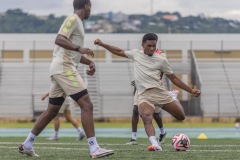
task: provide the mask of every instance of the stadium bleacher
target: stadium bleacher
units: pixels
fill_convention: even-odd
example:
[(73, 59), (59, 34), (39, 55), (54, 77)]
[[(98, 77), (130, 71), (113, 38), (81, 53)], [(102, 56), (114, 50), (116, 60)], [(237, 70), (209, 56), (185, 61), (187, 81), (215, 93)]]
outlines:
[(239, 113), (240, 105), (238, 97), (240, 96), (239, 85), (240, 87), (240, 75), (237, 70), (240, 66), (240, 59), (210, 59), (200, 58), (196, 60), (198, 61), (198, 65), (202, 80), (202, 108), (204, 111), (204, 117), (219, 117), (223, 116), (228, 117), (238, 117)]
[[(31, 117), (44, 111), (47, 106), (47, 101), (41, 101), (41, 95), (47, 92), (50, 86), (49, 69), (50, 62), (18, 63), (4, 62), (2, 69), (2, 81), (0, 89), (0, 105), (2, 110), (0, 117)], [(133, 64), (129, 61), (121, 62), (113, 62), (109, 63), (101, 62), (96, 62), (97, 71), (94, 76), (89, 76), (85, 74), (86, 66), (82, 66), (80, 65), (78, 70), (83, 79), (88, 86), (89, 93), (94, 106), (94, 118), (111, 117), (130, 117), (132, 113), (133, 99), (131, 83), (133, 79)], [(76, 107), (72, 109), (75, 116), (79, 116), (80, 109)]]
[[(238, 99), (240, 95), (240, 77), (238, 73), (240, 54), (240, 49), (238, 43), (230, 41), (233, 39), (238, 39), (239, 35), (160, 35), (159, 48), (163, 48), (168, 55), (169, 62), (177, 76), (186, 82), (191, 86), (191, 63), (189, 51), (193, 49), (196, 53), (196, 59), (201, 79), (201, 87), (202, 93), (200, 103), (201, 108), (203, 111), (203, 117), (239, 117), (240, 103)], [(9, 117), (32, 117), (46, 109), (47, 101), (43, 102), (40, 99), (41, 95), (48, 91), (50, 82), (49, 73), (49, 68), (51, 55), (51, 51), (54, 47), (53, 40), (56, 35), (11, 35), (3, 34), (0, 38), (1, 47), (0, 84), (0, 118)], [(94, 107), (94, 118), (111, 117), (130, 117), (132, 112), (133, 99), (132, 90), (130, 83), (133, 78), (133, 70), (131, 62), (117, 58), (106, 51), (99, 48), (93, 44), (93, 40), (97, 37), (107, 40), (112, 44), (124, 48), (139, 48), (140, 40), (142, 35), (138, 34), (130, 35), (105, 35), (88, 35), (86, 45), (95, 51), (96, 57), (104, 60), (95, 59), (96, 63), (97, 71), (95, 75), (91, 77), (85, 74), (86, 67), (79, 67), (79, 71), (84, 80), (88, 84), (88, 88)], [(188, 105), (191, 98), (188, 93), (180, 91), (179, 99), (184, 101)], [(78, 116), (80, 111), (79, 108), (73, 108), (74, 115)], [(222, 57), (220, 53), (223, 48), (227, 49)], [(172, 84), (168, 83), (168, 90), (174, 88)]]

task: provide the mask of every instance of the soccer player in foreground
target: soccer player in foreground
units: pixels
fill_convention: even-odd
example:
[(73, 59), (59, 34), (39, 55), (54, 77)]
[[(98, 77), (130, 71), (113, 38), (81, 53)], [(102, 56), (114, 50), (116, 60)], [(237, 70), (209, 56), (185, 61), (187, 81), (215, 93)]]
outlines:
[[(138, 95), (136, 89), (135, 83), (133, 80), (131, 84), (134, 86), (134, 104), (132, 116), (132, 137), (128, 143), (125, 144), (132, 145), (136, 145), (138, 144), (137, 139), (137, 127), (139, 120), (138, 103)], [(163, 125), (161, 110), (157, 107), (154, 112), (153, 117), (158, 126), (160, 130), (159, 140), (159, 144), (162, 144), (164, 141), (165, 136), (166, 138), (167, 133), (164, 128)], [(174, 91), (169, 91), (169, 93), (172, 97), (173, 99), (177, 100), (177, 95), (178, 97), (179, 91), (177, 90), (172, 90)], [(162, 77), (161, 76), (160, 79), (160, 83), (162, 79)]]
[[(137, 127), (139, 120), (138, 103), (138, 94), (136, 90), (136, 88), (135, 81), (132, 81), (131, 85), (134, 86), (134, 104), (132, 116), (132, 137), (128, 143), (125, 144), (132, 145), (136, 145), (138, 144), (137, 139)], [(162, 144), (164, 141), (165, 136), (166, 138), (167, 133), (164, 128), (163, 125), (161, 110), (157, 107), (154, 112), (153, 117), (158, 126), (160, 130), (159, 140), (159, 144)], [(174, 91), (169, 91), (169, 93), (172, 97), (173, 99), (177, 100), (177, 95), (178, 97), (179, 91), (177, 90), (172, 90)], [(164, 58), (168, 57), (167, 56), (162, 50), (157, 49), (155, 53), (163, 57)], [(159, 83), (163, 84), (162, 78), (164, 73), (162, 71), (160, 75)]]
[[(78, 140), (82, 140), (85, 136), (85, 134), (82, 128), (79, 127), (78, 123), (74, 120), (72, 116), (71, 117), (70, 102), (73, 100), (69, 97), (70, 96), (66, 97), (64, 102), (61, 107), (59, 111), (59, 113), (63, 113), (67, 121), (71, 122), (71, 123), (76, 129), (79, 135), (77, 139)], [(54, 135), (48, 138), (47, 139), (47, 140), (54, 141), (59, 139), (59, 138), (58, 134), (60, 126), (59, 114), (53, 119), (54, 125)], [(41, 100), (43, 101), (49, 96), (49, 92), (45, 94), (41, 97)]]
[(56, 38), (55, 42), (56, 46), (53, 52), (53, 57), (52, 62), (50, 67), (51, 83), (49, 94), (49, 102), (47, 110), (42, 113), (38, 118), (34, 126), (29, 134), (26, 139), (19, 148), (19, 152), (31, 156), (38, 157), (38, 155), (34, 152), (33, 147), (33, 143), (35, 139), (52, 120), (58, 113), (63, 103), (66, 96), (70, 96), (80, 106), (81, 110), (81, 121), (86, 135), (90, 150), (90, 158), (98, 158), (110, 155), (114, 153), (113, 150), (109, 150), (99, 147), (95, 135), (94, 123), (93, 118), (93, 105), (90, 99), (87, 88), (77, 70), (77, 67), (79, 63), (85, 64), (89, 66), (89, 70), (87, 70), (87, 75), (93, 75), (95, 72), (95, 64), (89, 59), (85, 58), (84, 54), (94, 57), (94, 53), (88, 48), (83, 48), (84, 40), (85, 33), (83, 24), (83, 20), (87, 19), (90, 15), (91, 9), (91, 4), (90, 0), (74, 0), (73, 3), (74, 10), (74, 14), (66, 18), (61, 27)]
[[(136, 145), (138, 144), (137, 139), (137, 127), (139, 120), (138, 103), (138, 94), (136, 90), (136, 88), (135, 81), (132, 81), (132, 86), (134, 86), (134, 104), (132, 116), (132, 136), (131, 140), (127, 143), (125, 144), (132, 145)], [(159, 140), (159, 144), (162, 144), (165, 137), (167, 133), (165, 130), (164, 126), (163, 128), (163, 123), (161, 115), (161, 110), (157, 107), (154, 112), (153, 117), (157, 124), (160, 130)], [(178, 91), (176, 90), (169, 92), (171, 96), (177, 100)], [(155, 53), (160, 55), (161, 56), (165, 58), (167, 57), (165, 53), (158, 49), (157, 49)], [(162, 79), (163, 77), (163, 72), (161, 72), (160, 76), (159, 83), (163, 83)]]
[(185, 114), (183, 108), (179, 102), (179, 101), (173, 99), (165, 88), (159, 81), (159, 75), (163, 72), (170, 80), (173, 84), (182, 89), (188, 92), (196, 97), (200, 96), (201, 92), (197, 89), (193, 89), (180, 80), (173, 72), (169, 64), (167, 59), (160, 56), (156, 53), (156, 47), (158, 38), (156, 34), (152, 33), (148, 33), (143, 36), (142, 41), (142, 45), (143, 49), (123, 50), (117, 47), (104, 43), (99, 39), (94, 40), (94, 44), (101, 46), (109, 51), (114, 54), (119, 56), (132, 59), (134, 62), (134, 78), (136, 86), (138, 93), (138, 107), (140, 116), (142, 119), (144, 124), (145, 130), (150, 140), (151, 144), (148, 148), (149, 151), (158, 151), (163, 150), (158, 143), (155, 135), (155, 131), (154, 127), (152, 123), (153, 116), (156, 106), (161, 108), (169, 113), (178, 120), (185, 120)]

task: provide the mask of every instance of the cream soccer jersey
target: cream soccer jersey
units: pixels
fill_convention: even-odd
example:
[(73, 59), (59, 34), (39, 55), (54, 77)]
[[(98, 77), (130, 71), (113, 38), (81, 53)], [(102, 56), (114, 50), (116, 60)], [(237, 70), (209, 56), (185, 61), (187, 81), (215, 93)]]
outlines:
[(166, 57), (164, 55), (166, 54), (159, 54), (155, 53), (151, 56), (144, 54), (143, 50), (135, 49), (127, 51), (123, 52), (126, 56), (134, 61), (134, 77), (136, 84), (137, 90), (139, 95), (149, 88), (158, 88), (162, 90), (166, 90), (165, 89), (162, 83), (159, 83), (160, 77), (161, 72), (164, 72), (166, 74), (172, 74), (173, 72), (170, 66)]
[[(50, 73), (51, 75), (58, 74), (62, 74), (67, 72), (76, 71), (78, 65), (81, 58), (81, 54), (79, 52), (67, 50), (57, 45), (56, 46), (53, 52), (53, 57), (52, 62), (50, 68)], [(64, 36), (70, 40), (73, 44), (78, 45), (83, 48), (84, 43), (84, 39), (85, 33), (82, 20), (75, 14), (73, 14), (65, 19), (58, 33), (59, 34)]]

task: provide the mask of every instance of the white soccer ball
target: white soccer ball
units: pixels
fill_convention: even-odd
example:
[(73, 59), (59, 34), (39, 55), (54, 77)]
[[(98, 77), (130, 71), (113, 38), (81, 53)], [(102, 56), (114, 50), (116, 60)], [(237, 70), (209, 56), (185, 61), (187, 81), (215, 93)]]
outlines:
[(177, 151), (186, 151), (190, 146), (190, 140), (186, 134), (184, 134), (180, 133), (180, 134), (175, 135), (172, 140), (172, 144), (173, 148)]

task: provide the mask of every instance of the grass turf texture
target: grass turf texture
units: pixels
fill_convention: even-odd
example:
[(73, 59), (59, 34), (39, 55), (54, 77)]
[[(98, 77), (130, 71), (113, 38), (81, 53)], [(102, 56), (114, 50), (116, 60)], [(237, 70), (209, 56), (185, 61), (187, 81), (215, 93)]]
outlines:
[[(240, 139), (213, 139), (203, 140), (191, 139), (191, 147), (185, 152), (180, 152), (174, 151), (171, 145), (171, 139), (166, 139), (164, 144), (162, 146), (164, 151), (156, 152), (151, 152), (147, 151), (147, 147), (149, 144), (148, 138), (142, 138), (138, 139), (139, 145), (125, 145), (125, 143), (129, 141), (129, 139), (123, 138), (98, 138), (98, 142), (100, 146), (115, 150), (115, 154), (111, 156), (102, 159), (117, 160), (130, 160), (134, 159), (143, 160), (154, 160), (158, 159), (175, 160), (214, 160), (239, 159), (240, 155), (240, 151), (239, 149), (240, 143)], [(31, 159), (48, 160), (52, 159), (65, 160), (82, 160), (89, 159), (89, 151), (88, 145), (86, 139), (82, 141), (75, 141), (75, 138), (62, 138), (58, 141), (48, 141), (41, 137), (37, 138), (34, 146), (36, 153), (40, 155), (40, 158), (32, 158), (18, 153), (17, 148), (23, 141), (26, 138), (20, 137), (0, 137), (0, 160), (27, 160)]]

